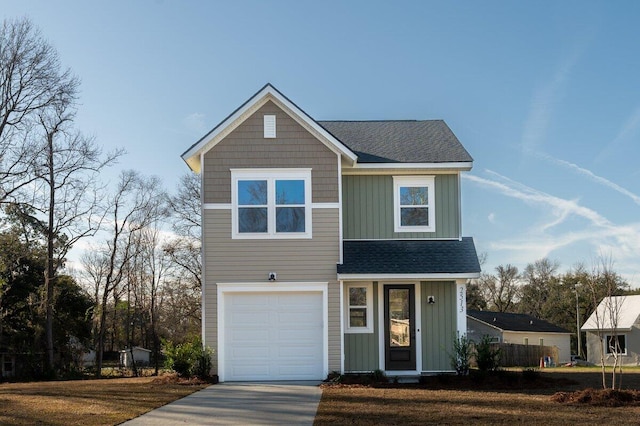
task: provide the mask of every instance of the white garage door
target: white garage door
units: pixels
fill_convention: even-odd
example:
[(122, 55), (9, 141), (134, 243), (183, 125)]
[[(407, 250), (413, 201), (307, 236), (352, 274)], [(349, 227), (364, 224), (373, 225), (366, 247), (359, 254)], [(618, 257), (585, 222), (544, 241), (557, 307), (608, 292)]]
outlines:
[(270, 293), (225, 293), (224, 298), (224, 340), (222, 349), (224, 353), (224, 381), (315, 380), (323, 379), (323, 327), (322, 294), (318, 292), (272, 292)]

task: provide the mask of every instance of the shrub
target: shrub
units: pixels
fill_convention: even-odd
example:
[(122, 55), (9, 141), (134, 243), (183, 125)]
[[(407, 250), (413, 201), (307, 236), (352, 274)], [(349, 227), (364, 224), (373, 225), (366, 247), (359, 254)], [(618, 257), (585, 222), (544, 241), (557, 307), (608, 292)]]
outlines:
[(181, 377), (188, 377), (197, 376), (203, 378), (209, 377), (211, 366), (212, 365), (211, 358), (213, 351), (211, 348), (203, 346), (199, 338), (194, 341), (176, 345), (169, 341), (163, 341), (163, 351), (166, 357), (165, 363), (165, 367), (174, 371)]
[(374, 383), (384, 383), (388, 382), (388, 379), (386, 375), (383, 370), (377, 369), (371, 373), (371, 378)]
[(472, 344), (465, 334), (463, 334), (456, 338), (453, 345), (454, 349), (454, 353), (450, 355), (451, 366), (459, 376), (468, 375), (470, 366), (470, 360), (472, 353)]
[(500, 348), (494, 349), (491, 340), (490, 336), (483, 336), (480, 342), (475, 345), (476, 349), (476, 362), (479, 370), (484, 371), (495, 371), (499, 369), (500, 353)]

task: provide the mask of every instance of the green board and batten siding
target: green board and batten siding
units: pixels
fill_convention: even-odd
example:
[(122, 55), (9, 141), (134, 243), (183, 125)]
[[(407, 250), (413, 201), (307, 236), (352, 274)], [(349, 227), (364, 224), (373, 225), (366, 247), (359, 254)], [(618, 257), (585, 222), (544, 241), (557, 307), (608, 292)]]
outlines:
[[(451, 371), (450, 357), (453, 349), (453, 341), (457, 334), (456, 317), (456, 287), (455, 282), (421, 282), (421, 300), (422, 358), (422, 371)], [(428, 303), (428, 296), (434, 296), (435, 301), (432, 305)]]
[[(456, 287), (455, 282), (447, 281), (422, 281), (420, 285), (420, 299), (421, 321), (420, 327), (422, 338), (422, 371), (428, 372), (451, 371), (450, 356), (453, 349), (453, 341), (457, 333), (456, 318)], [(378, 283), (374, 281), (374, 333), (344, 334), (345, 372), (354, 372), (373, 371), (380, 368), (379, 352), (380, 334), (378, 319)], [(434, 296), (435, 304), (428, 304), (428, 296)]]
[(373, 282), (373, 319), (374, 333), (355, 333), (351, 334), (347, 333), (344, 334), (344, 351), (345, 355), (344, 366), (346, 372), (354, 372), (373, 371), (379, 369), (379, 335), (378, 312), (378, 282)]
[(436, 231), (429, 233), (394, 233), (393, 190), (393, 176), (385, 175), (346, 175), (342, 177), (343, 197), (343, 233), (344, 239), (393, 239), (419, 238), (459, 238), (461, 233), (460, 200), (458, 174), (437, 174), (435, 178), (435, 203)]

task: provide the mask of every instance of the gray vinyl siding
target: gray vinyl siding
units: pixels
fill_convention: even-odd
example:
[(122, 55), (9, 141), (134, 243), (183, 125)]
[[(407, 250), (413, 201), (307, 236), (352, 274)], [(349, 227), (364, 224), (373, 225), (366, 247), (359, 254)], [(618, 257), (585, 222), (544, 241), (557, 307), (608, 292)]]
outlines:
[[(626, 335), (627, 355), (620, 355), (618, 363), (623, 366), (640, 366), (640, 324), (636, 323), (630, 330), (619, 330), (617, 334), (622, 335)], [(596, 330), (586, 332), (587, 344), (587, 361), (599, 365), (600, 361), (602, 342), (601, 338)], [(605, 365), (613, 365), (614, 361), (614, 357), (610, 355), (605, 354)], [(601, 330), (602, 336), (613, 334), (611, 330)]]
[[(231, 168), (312, 168), (312, 202), (338, 202), (338, 156), (276, 105), (270, 101), (249, 117), (214, 147), (205, 153), (204, 158), (203, 177), (204, 203), (231, 203)], [(264, 138), (263, 125), (264, 114), (276, 115), (276, 138)]]
[[(453, 349), (453, 341), (457, 335), (456, 314), (456, 287), (455, 282), (421, 282), (421, 302), (422, 328), (422, 371), (451, 371), (450, 355)], [(428, 296), (435, 296), (435, 304), (428, 304)]]
[(458, 238), (461, 234), (461, 219), (458, 174), (437, 174), (435, 178), (435, 218), (436, 228), (435, 232), (425, 233), (394, 233), (393, 176), (387, 175), (346, 175), (342, 177), (343, 199), (343, 230), (345, 239), (396, 239), (419, 238)]
[(373, 371), (379, 369), (379, 335), (378, 312), (378, 282), (373, 282), (373, 317), (374, 333), (357, 333), (344, 335), (345, 368), (345, 372)]
[(339, 284), (336, 279), (336, 265), (339, 260), (339, 209), (314, 209), (312, 214), (313, 226), (313, 239), (285, 239), (235, 240), (231, 239), (231, 209), (205, 209), (203, 214), (205, 279), (204, 288), (206, 302), (204, 331), (205, 343), (214, 349), (214, 372), (217, 373), (217, 283), (264, 283), (265, 287), (269, 285), (267, 278), (269, 272), (277, 272), (278, 282), (328, 282), (328, 337), (329, 371), (340, 371), (340, 297)]
[(467, 317), (467, 335), (469, 339), (475, 342), (479, 343), (484, 336), (489, 336), (494, 338), (498, 338), (501, 343), (502, 341), (502, 331), (477, 320), (471, 317)]

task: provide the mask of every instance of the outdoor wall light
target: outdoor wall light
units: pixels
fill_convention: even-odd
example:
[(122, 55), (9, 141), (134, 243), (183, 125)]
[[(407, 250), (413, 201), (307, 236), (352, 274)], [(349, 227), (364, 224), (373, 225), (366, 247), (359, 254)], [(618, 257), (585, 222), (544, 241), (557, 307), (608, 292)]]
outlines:
[(271, 281), (276, 281), (277, 277), (277, 276), (276, 272), (269, 272), (268, 275), (268, 280)]
[(428, 304), (435, 304), (435, 297), (433, 296), (428, 296), (427, 300), (428, 302)]

